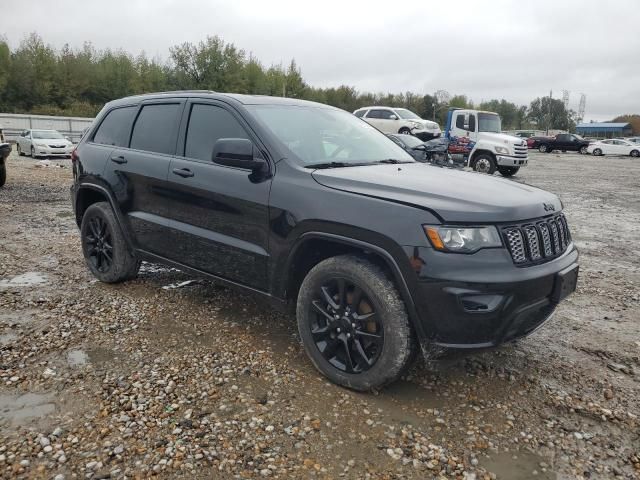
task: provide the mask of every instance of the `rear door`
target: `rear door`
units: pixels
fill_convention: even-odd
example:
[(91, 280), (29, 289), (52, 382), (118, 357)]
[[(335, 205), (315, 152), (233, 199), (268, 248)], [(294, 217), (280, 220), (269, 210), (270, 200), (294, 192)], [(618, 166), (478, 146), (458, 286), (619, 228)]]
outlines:
[(116, 192), (121, 210), (125, 214), (138, 249), (166, 257), (173, 251), (167, 236), (168, 214), (167, 177), (171, 159), (175, 152), (179, 123), (184, 105), (184, 99), (149, 100), (141, 104), (137, 110), (127, 147), (114, 148), (110, 153), (105, 172), (105, 176)]
[(173, 247), (172, 254), (180, 263), (235, 282), (262, 290), (267, 290), (268, 234), (268, 203), (271, 178), (253, 182), (248, 170), (214, 164), (211, 159), (215, 142), (221, 138), (242, 138), (251, 140), (258, 149), (264, 151), (255, 135), (237, 112), (224, 103), (213, 100), (193, 99), (186, 106), (179, 139), (178, 154), (171, 162), (169, 173), (169, 191), (170, 201), (169, 216), (170, 236)]

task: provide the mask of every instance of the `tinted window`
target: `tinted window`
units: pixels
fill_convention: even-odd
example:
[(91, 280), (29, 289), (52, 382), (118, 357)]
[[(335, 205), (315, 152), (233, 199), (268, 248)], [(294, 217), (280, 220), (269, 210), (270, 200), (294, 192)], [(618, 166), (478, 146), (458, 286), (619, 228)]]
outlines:
[(469, 118), (469, 131), (471, 132), (475, 132), (476, 128), (476, 119), (475, 115), (470, 115)]
[(456, 128), (463, 129), (464, 129), (464, 115), (458, 115), (456, 118)]
[(153, 105), (147, 105), (143, 107), (135, 123), (131, 139), (131, 148), (153, 152), (168, 154), (174, 153), (175, 147), (175, 133), (177, 122), (177, 116), (180, 106), (179, 104), (155, 104)]
[(117, 109), (110, 111), (100, 125), (94, 137), (93, 141), (100, 144), (111, 145), (122, 147), (126, 147), (128, 143), (131, 124), (137, 107), (126, 107)]
[(185, 143), (185, 156), (203, 160), (211, 160), (215, 142), (219, 139), (224, 138), (238, 138), (249, 139), (244, 129), (234, 117), (226, 110), (220, 107), (209, 105), (196, 104), (192, 106)]
[(468, 119), (469, 125), (468, 124), (468, 129), (465, 128), (464, 124), (465, 116), (461, 114), (456, 117), (456, 128), (466, 130), (473, 132), (475, 132), (476, 128), (476, 119), (475, 115), (469, 115)]
[(364, 114), (367, 111), (365, 110), (359, 110), (355, 112), (355, 116), (361, 118)]
[(389, 119), (390, 116), (393, 115), (393, 112), (389, 110), (377, 109), (373, 109), (372, 111), (371, 109), (367, 115), (367, 118), (385, 119)]

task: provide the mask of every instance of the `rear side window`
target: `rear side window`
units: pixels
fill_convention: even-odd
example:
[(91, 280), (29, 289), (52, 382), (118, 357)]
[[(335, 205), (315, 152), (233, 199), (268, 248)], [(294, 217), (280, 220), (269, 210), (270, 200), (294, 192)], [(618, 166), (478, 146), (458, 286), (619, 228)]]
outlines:
[(137, 107), (125, 107), (115, 109), (109, 112), (98, 128), (93, 140), (96, 143), (121, 147), (126, 147), (128, 143), (131, 126)]
[(134, 126), (132, 134), (130, 148), (165, 154), (173, 154), (175, 150), (175, 137), (180, 104), (153, 104), (143, 106)]
[(355, 112), (354, 115), (359, 118), (363, 117), (363, 116), (366, 111), (367, 110), (359, 110)]
[(370, 110), (367, 115), (367, 118), (371, 118), (378, 119), (383, 118), (382, 113), (383, 112), (382, 110), (374, 109), (372, 110)]
[(218, 139), (225, 138), (235, 138), (250, 139), (244, 129), (231, 113), (224, 109), (213, 105), (194, 104), (191, 109), (185, 142), (185, 156), (191, 158), (210, 161), (212, 157), (213, 149), (215, 143)]

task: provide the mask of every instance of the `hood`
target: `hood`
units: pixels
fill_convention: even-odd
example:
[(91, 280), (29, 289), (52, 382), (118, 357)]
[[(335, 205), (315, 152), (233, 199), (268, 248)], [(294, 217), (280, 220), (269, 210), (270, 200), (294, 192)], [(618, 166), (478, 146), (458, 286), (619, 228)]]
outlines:
[(429, 129), (439, 129), (439, 125), (435, 122), (429, 120), (419, 119), (414, 119), (410, 120), (421, 124), (426, 128)]
[(72, 142), (65, 138), (56, 138), (52, 139), (34, 139), (33, 142), (34, 144), (59, 145), (63, 145), (67, 146), (72, 145)]
[(501, 133), (485, 132), (479, 132), (484, 136), (490, 135), (491, 139), (499, 142), (506, 143), (511, 145), (515, 144), (519, 145), (524, 144), (526, 145), (526, 139), (506, 134)]
[(520, 221), (544, 216), (561, 210), (562, 206), (557, 196), (540, 189), (505, 179), (472, 172), (466, 172), (441, 168), (420, 163), (379, 165), (316, 170), (312, 173), (313, 178), (322, 185), (335, 189), (412, 205), (432, 211), (446, 222), (495, 223)]

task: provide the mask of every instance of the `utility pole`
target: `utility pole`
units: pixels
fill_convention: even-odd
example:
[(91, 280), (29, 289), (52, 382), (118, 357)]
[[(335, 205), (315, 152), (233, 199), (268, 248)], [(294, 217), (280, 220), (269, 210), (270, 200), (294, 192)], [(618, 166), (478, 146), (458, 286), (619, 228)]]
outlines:
[(551, 121), (551, 112), (552, 94), (552, 90), (550, 90), (549, 100), (548, 109), (548, 114), (547, 129), (546, 133), (548, 137), (549, 134), (549, 132)]

